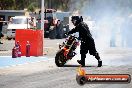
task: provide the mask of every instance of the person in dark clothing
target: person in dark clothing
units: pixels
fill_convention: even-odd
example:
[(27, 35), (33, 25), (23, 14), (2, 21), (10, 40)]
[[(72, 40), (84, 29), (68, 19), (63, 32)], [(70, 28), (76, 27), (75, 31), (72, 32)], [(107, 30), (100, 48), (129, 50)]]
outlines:
[(101, 67), (102, 65), (102, 60), (101, 60), (98, 52), (96, 51), (94, 39), (93, 39), (88, 26), (87, 24), (83, 22), (83, 20), (82, 16), (72, 16), (71, 20), (73, 24), (75, 27), (76, 28), (73, 28), (70, 32), (69, 30), (68, 35), (76, 32), (79, 32), (79, 37), (81, 41), (80, 52), (81, 56), (81, 60), (77, 60), (77, 62), (83, 66), (85, 66), (85, 61), (86, 55), (88, 52), (89, 50), (89, 54), (95, 56), (95, 57), (98, 61), (98, 67)]
[(62, 39), (63, 37), (63, 25), (60, 20), (58, 20), (56, 26), (56, 38), (58, 39)]
[[(3, 18), (0, 18), (0, 40), (1, 40), (1, 37), (3, 37), (2, 30), (3, 24), (2, 20), (3, 22)], [(3, 43), (0, 41), (0, 44), (4, 44)]]

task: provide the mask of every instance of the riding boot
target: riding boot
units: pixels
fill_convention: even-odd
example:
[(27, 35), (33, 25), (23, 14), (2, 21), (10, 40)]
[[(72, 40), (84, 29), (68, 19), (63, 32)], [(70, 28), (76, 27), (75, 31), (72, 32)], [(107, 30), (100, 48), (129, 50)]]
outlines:
[(77, 60), (78, 63), (82, 65), (83, 68), (85, 66), (85, 62), (86, 54), (81, 54), (81, 60)]
[(100, 58), (99, 54), (97, 53), (96, 52), (95, 57), (98, 61), (98, 67), (101, 67), (102, 65), (102, 60)]

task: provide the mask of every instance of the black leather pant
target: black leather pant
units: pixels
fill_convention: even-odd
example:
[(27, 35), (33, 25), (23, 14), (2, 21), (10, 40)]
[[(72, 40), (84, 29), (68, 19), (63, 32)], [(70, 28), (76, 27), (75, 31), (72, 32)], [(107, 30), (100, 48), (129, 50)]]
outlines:
[[(84, 65), (85, 65), (85, 62), (86, 54), (81, 54), (81, 60)], [(92, 56), (96, 56), (94, 57), (99, 61), (101, 61), (99, 54), (97, 52)]]

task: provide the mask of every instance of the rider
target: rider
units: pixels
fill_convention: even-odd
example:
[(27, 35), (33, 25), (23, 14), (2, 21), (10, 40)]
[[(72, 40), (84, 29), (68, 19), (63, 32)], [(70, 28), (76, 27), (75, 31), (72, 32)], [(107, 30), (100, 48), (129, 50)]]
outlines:
[(71, 19), (72, 22), (75, 27), (76, 28), (73, 28), (70, 32), (69, 30), (68, 34), (76, 33), (74, 32), (79, 32), (79, 37), (81, 41), (80, 52), (81, 56), (81, 60), (77, 60), (77, 62), (83, 66), (85, 66), (85, 61), (86, 55), (88, 52), (89, 50), (89, 54), (95, 56), (95, 57), (98, 61), (98, 67), (101, 67), (102, 65), (102, 60), (101, 60), (98, 52), (96, 51), (94, 39), (93, 39), (88, 26), (87, 24), (83, 22), (83, 20), (82, 16), (72, 16)]

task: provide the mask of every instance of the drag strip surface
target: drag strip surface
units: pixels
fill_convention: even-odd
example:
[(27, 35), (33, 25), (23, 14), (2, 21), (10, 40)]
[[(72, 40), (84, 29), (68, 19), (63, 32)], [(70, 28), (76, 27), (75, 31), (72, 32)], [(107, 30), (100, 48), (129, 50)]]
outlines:
[[(13, 67), (17, 69), (15, 69), (11, 68), (7, 70), (14, 71), (16, 71), (8, 74), (1, 74), (0, 77), (0, 88), (132, 88), (132, 83), (128, 84), (86, 84), (83, 86), (78, 85), (76, 81), (77, 68), (80, 66), (78, 64), (74, 64), (74, 61), (69, 61), (72, 62), (67, 64), (63, 67), (56, 67), (56, 65), (54, 63), (54, 59), (50, 60), (44, 61), (38, 63), (26, 66), (27, 65), (15, 67)], [(99, 68), (94, 65), (88, 65), (85, 67), (83, 68), (85, 69), (87, 73), (92, 74), (128, 74), (132, 75), (132, 63), (126, 63), (127, 64), (111, 65), (104, 65), (103, 67)], [(131, 61), (130, 60), (130, 58), (124, 58), (125, 60), (129, 59), (128, 60), (131, 62), (132, 62), (132, 59)], [(117, 60), (121, 61), (123, 58), (120, 59), (118, 58), (119, 59), (114, 58)], [(114, 61), (114, 59), (111, 59), (111, 61)]]

